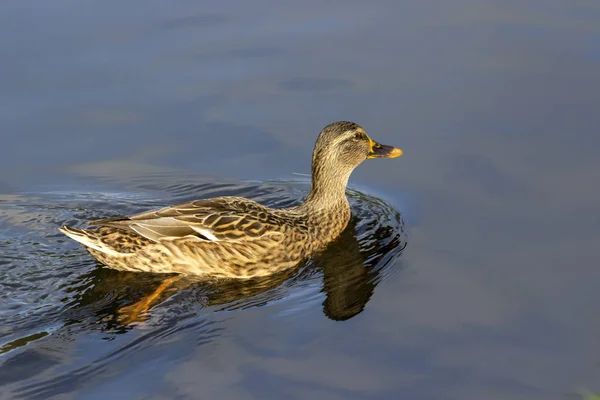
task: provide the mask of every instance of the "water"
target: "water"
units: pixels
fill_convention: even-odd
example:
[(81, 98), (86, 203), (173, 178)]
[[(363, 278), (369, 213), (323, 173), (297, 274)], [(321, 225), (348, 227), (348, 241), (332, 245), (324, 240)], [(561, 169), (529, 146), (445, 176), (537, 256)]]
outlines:
[[(600, 4), (595, 1), (457, 1), (441, 4), (418, 1), (396, 2), (240, 2), (75, 1), (25, 2), (6, 0), (0, 8), (0, 398), (207, 398), (254, 399), (290, 397), (300, 399), (578, 399), (582, 390), (600, 391), (600, 319), (598, 249), (600, 242), (600, 191), (599, 178)], [(405, 156), (392, 160), (368, 160), (351, 175), (354, 222), (338, 244), (290, 274), (248, 284), (179, 282), (158, 298), (142, 321), (124, 324), (122, 310), (160, 286), (161, 276), (116, 273), (99, 267), (78, 245), (60, 235), (55, 227), (207, 196), (237, 193), (275, 205), (295, 204), (306, 193), (309, 156), (320, 128), (339, 118), (361, 123), (375, 140), (402, 148)]]

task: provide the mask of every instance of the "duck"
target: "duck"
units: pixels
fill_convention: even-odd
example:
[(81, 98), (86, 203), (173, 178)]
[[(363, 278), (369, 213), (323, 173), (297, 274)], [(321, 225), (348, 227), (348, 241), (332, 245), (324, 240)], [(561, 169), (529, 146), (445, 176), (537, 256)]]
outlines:
[(249, 199), (235, 196), (225, 196), (198, 200), (132, 215), (89, 221), (90, 230), (64, 226), (58, 230), (82, 245), (97, 260), (106, 267), (121, 271), (173, 274), (179, 277), (222, 278), (248, 279), (267, 276), (290, 269), (324, 248), (342, 234), (352, 215), (346, 195), (346, 187), (352, 171), (366, 159), (383, 158), (394, 158), (402, 155), (402, 149), (381, 144), (371, 139), (364, 129), (354, 122), (338, 121), (324, 127), (317, 138), (312, 155), (310, 191), (301, 204), (287, 208), (271, 208)]

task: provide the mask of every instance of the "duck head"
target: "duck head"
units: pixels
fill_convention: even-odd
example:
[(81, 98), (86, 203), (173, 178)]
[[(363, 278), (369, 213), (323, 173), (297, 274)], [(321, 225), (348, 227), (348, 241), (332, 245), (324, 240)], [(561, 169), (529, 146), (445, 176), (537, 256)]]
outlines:
[(314, 170), (315, 165), (328, 165), (332, 168), (346, 169), (350, 168), (353, 169), (360, 164), (367, 158), (394, 158), (400, 156), (403, 152), (399, 149), (392, 146), (383, 145), (371, 139), (363, 128), (356, 123), (345, 121), (339, 121), (328, 125), (321, 131), (314, 148), (312, 161)]
[(312, 160), (312, 185), (309, 199), (318, 199), (322, 201), (334, 203), (337, 198), (345, 197), (345, 189), (350, 175), (355, 168), (368, 158), (394, 158), (402, 155), (402, 151), (395, 147), (381, 144), (371, 139), (363, 128), (354, 122), (339, 121), (328, 125), (321, 131), (314, 148)]

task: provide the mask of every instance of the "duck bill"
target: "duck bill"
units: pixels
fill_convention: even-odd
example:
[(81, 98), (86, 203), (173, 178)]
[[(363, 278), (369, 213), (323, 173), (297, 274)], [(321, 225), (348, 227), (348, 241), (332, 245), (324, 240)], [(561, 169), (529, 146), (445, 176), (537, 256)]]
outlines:
[(393, 158), (401, 156), (404, 153), (398, 148), (392, 147), (394, 146), (383, 145), (374, 141), (370, 138), (370, 149), (367, 158)]

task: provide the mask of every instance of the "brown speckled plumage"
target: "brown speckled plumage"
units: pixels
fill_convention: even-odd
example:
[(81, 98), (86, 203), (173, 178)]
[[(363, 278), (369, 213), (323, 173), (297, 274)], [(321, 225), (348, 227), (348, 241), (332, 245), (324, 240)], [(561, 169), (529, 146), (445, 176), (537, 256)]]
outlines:
[(108, 267), (125, 271), (140, 271), (229, 278), (247, 278), (269, 275), (292, 267), (339, 236), (349, 222), (350, 210), (345, 191), (350, 172), (366, 158), (399, 156), (402, 151), (373, 142), (361, 127), (351, 122), (336, 122), (325, 127), (319, 136), (313, 153), (312, 168), (312, 187), (307, 199), (300, 206), (284, 209), (272, 209), (251, 200), (239, 197), (222, 197), (199, 200), (127, 217), (90, 221), (90, 225), (100, 226), (95, 231), (63, 227), (62, 232), (83, 244), (93, 256)]

